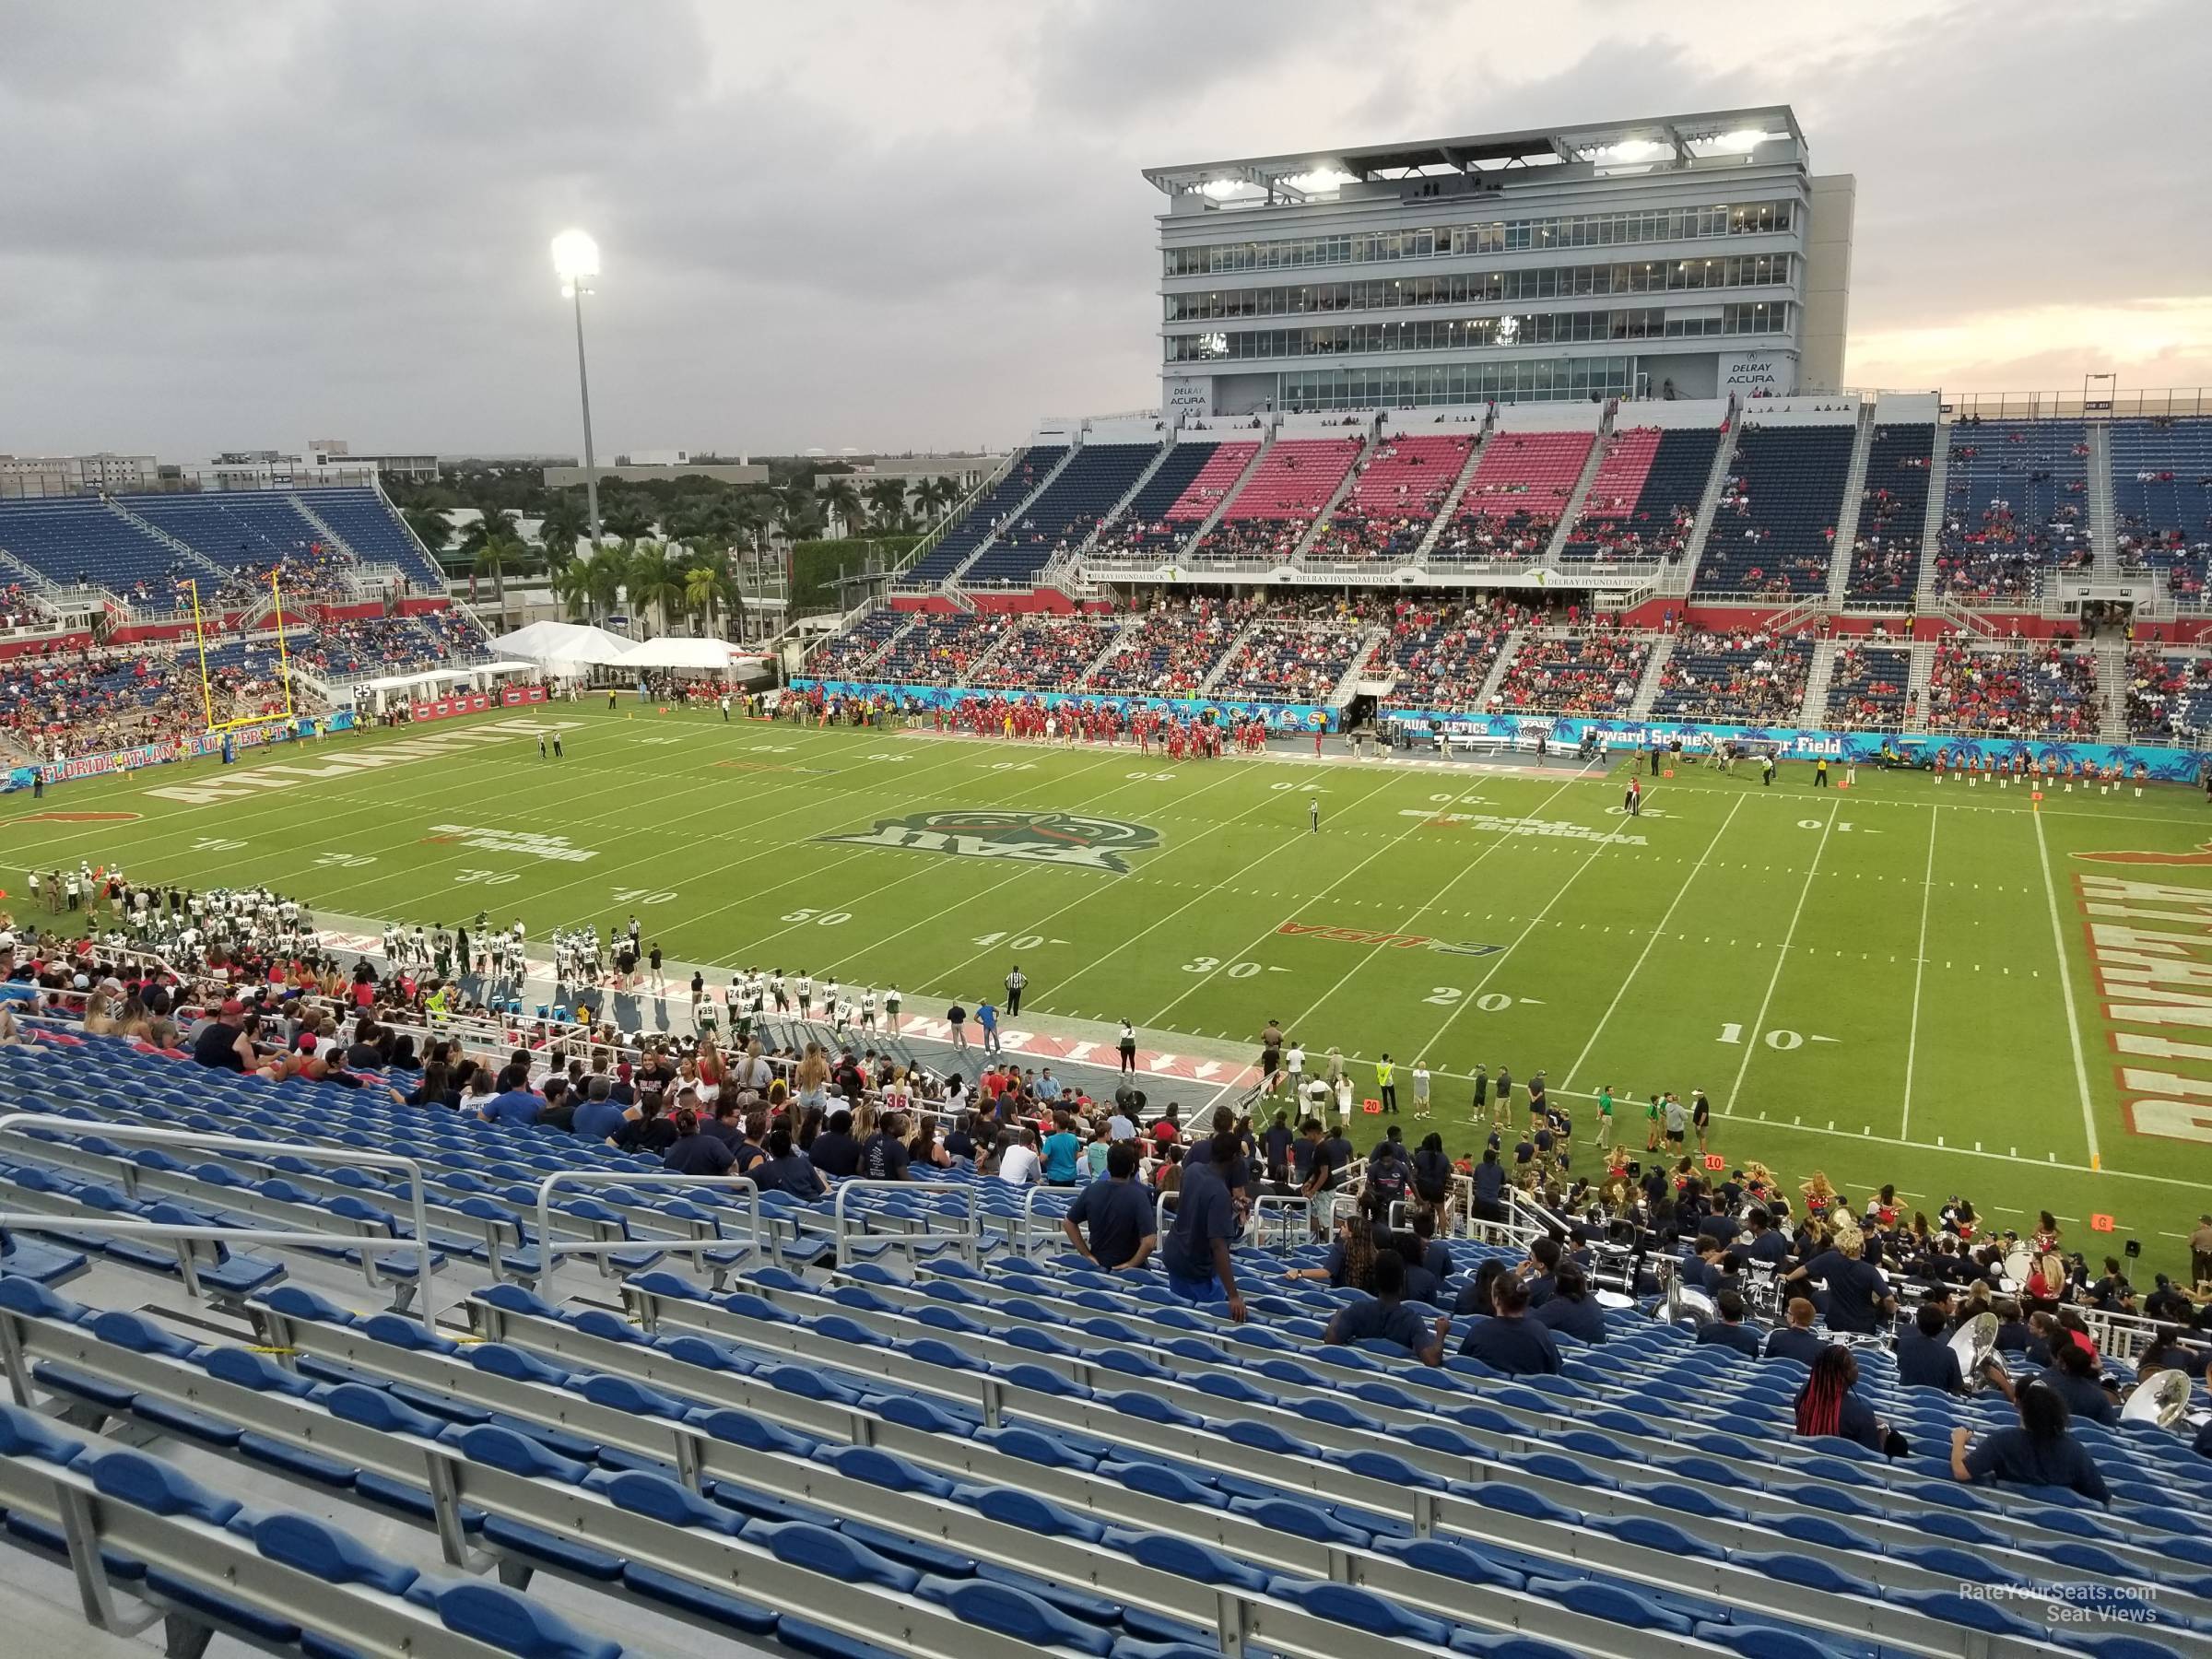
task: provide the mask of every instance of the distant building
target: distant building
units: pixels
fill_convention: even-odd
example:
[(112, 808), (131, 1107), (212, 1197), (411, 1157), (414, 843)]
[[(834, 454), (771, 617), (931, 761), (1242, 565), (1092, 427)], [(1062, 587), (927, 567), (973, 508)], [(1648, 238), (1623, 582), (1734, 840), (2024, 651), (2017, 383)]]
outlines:
[(1855, 198), (1850, 175), (1815, 175), (1806, 137), (1787, 105), (1170, 166), (1144, 174), (1169, 200), (1158, 219), (1162, 402), (1170, 417), (1279, 410), (1327, 411), (1673, 394), (1686, 398), (1836, 390), (1841, 379)]
[[(739, 485), (764, 484), (770, 481), (769, 468), (761, 464), (705, 462), (638, 463), (634, 457), (628, 464), (598, 465), (595, 472), (600, 482), (617, 481), (628, 483), (672, 482), (681, 478), (697, 477), (725, 484)], [(586, 469), (579, 465), (556, 465), (544, 467), (543, 482), (551, 488), (582, 488), (586, 481)]]
[(312, 440), (309, 446), (311, 462), (319, 467), (350, 470), (371, 465), (384, 480), (413, 486), (429, 485), (439, 481), (439, 456), (422, 453), (396, 454), (354, 454), (346, 440)]
[(87, 455), (0, 456), (0, 497), (61, 496), (150, 489), (156, 487), (159, 467), (152, 455), (128, 455), (101, 452)]

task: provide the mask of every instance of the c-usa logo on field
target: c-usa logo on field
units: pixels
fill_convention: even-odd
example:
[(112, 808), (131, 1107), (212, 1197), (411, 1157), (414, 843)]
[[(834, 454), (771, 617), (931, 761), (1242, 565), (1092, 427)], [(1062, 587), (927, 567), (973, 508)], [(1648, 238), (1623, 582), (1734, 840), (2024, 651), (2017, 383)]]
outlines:
[(1057, 812), (943, 809), (880, 820), (866, 833), (824, 835), (818, 841), (944, 853), (962, 856), (1006, 859), (1127, 873), (1124, 853), (1156, 849), (1161, 838), (1154, 829), (1130, 822)]

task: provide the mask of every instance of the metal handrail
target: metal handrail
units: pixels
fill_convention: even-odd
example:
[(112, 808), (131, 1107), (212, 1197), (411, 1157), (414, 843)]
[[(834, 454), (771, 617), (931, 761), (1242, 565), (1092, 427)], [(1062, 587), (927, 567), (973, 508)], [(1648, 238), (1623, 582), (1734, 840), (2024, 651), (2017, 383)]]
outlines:
[[(607, 1254), (628, 1250), (659, 1248), (658, 1239), (609, 1241), (555, 1241), (551, 1235), (551, 1196), (556, 1187), (600, 1185), (707, 1185), (743, 1190), (747, 1195), (752, 1249), (756, 1257), (760, 1253), (764, 1221), (759, 1185), (749, 1177), (733, 1175), (705, 1176), (665, 1171), (637, 1173), (617, 1171), (555, 1171), (538, 1183), (536, 1204), (536, 1244), (539, 1253), (538, 1294), (548, 1302), (555, 1300), (553, 1287), (559, 1256), (566, 1254)], [(771, 1236), (771, 1253), (781, 1264), (781, 1249)]]
[[(410, 1241), (275, 1230), (181, 1225), (94, 1216), (67, 1218), (65, 1230), (178, 1239), (209, 1239), (235, 1244), (253, 1243), (327, 1249), (336, 1242), (371, 1253), (398, 1253), (406, 1249), (418, 1251), (417, 1285), (420, 1301), (419, 1318), (429, 1335), (435, 1336), (438, 1307), (433, 1286), (434, 1265), (422, 1163), (405, 1156), (112, 1123), (88, 1123), (50, 1113), (18, 1112), (0, 1116), (0, 1134), (26, 1127), (44, 1128), (63, 1135), (246, 1154), (258, 1160), (280, 1154), (343, 1167), (392, 1169), (407, 1173), (415, 1237)], [(14, 1227), (28, 1231), (54, 1230), (55, 1216), (46, 1213), (0, 1212), (0, 1228)]]
[(967, 1226), (960, 1231), (907, 1233), (900, 1241), (911, 1250), (924, 1245), (949, 1243), (959, 1246), (970, 1265), (980, 1265), (981, 1232), (975, 1182), (920, 1182), (850, 1179), (839, 1185), (833, 1206), (834, 1267), (841, 1272), (848, 1264), (850, 1228), (845, 1201), (856, 1191), (888, 1191), (912, 1194), (944, 1193), (966, 1195)]
[(1022, 1202), (1018, 1248), (1024, 1260), (1033, 1260), (1036, 1253), (1036, 1204), (1049, 1193), (1065, 1190), (1047, 1187), (1041, 1184), (1034, 1184), (1027, 1189)]

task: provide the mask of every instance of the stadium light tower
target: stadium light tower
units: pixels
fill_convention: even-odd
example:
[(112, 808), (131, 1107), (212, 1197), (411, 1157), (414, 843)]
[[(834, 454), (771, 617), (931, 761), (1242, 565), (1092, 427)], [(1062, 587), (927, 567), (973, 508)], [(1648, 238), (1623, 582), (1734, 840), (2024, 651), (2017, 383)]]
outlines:
[(584, 446), (589, 530), (595, 551), (601, 544), (602, 535), (596, 485), (595, 459), (593, 443), (582, 307), (582, 299), (592, 291), (587, 283), (600, 273), (600, 255), (597, 241), (582, 229), (571, 228), (557, 235), (550, 243), (554, 267), (562, 283), (562, 296), (573, 299)]

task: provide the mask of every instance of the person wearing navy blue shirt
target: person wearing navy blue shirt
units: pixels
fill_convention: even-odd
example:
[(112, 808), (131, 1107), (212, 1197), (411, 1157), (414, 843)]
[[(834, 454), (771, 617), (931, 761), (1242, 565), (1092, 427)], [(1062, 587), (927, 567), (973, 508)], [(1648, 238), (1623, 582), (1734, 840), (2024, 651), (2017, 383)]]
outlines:
[(1563, 1254), (1559, 1240), (1547, 1235), (1535, 1239), (1531, 1244), (1529, 1261), (1521, 1267), (1521, 1276), (1528, 1290), (1528, 1305), (1533, 1310), (1540, 1308), (1555, 1294), (1556, 1276)]
[(875, 1131), (862, 1146), (859, 1169), (862, 1177), (871, 1181), (905, 1181), (908, 1177), (909, 1155), (905, 1143), (907, 1125), (903, 1113), (894, 1112), (885, 1115)]
[(716, 1137), (701, 1131), (696, 1111), (687, 1107), (675, 1112), (676, 1138), (664, 1154), (663, 1169), (677, 1174), (718, 1176), (729, 1172), (735, 1159), (729, 1147)]
[(808, 1149), (810, 1159), (817, 1171), (825, 1178), (846, 1179), (857, 1174), (860, 1166), (861, 1144), (851, 1135), (852, 1116), (850, 1111), (841, 1108), (828, 1119), (826, 1126)]
[(1795, 1297), (1790, 1300), (1785, 1310), (1786, 1324), (1773, 1327), (1765, 1338), (1764, 1358), (1794, 1359), (1810, 1368), (1827, 1345), (1812, 1328), (1818, 1310), (1808, 1298)]
[(1881, 1270), (1864, 1258), (1865, 1236), (1854, 1232), (1840, 1235), (1835, 1245), (1813, 1257), (1787, 1277), (1787, 1281), (1818, 1282), (1826, 1287), (1827, 1302), (1824, 1310), (1830, 1328), (1838, 1333), (1870, 1334), (1878, 1329), (1880, 1321), (1895, 1314), (1895, 1300)]
[(1604, 1311), (1591, 1291), (1587, 1277), (1580, 1265), (1570, 1260), (1561, 1262), (1556, 1273), (1555, 1294), (1539, 1308), (1533, 1308), (1529, 1316), (1559, 1335), (1566, 1335), (1588, 1344), (1604, 1345), (1607, 1335)]
[(1894, 1347), (1899, 1382), (1905, 1387), (1933, 1388), (1958, 1396), (1968, 1392), (1958, 1357), (1945, 1338), (1947, 1322), (1941, 1306), (1929, 1302), (1917, 1310), (1913, 1327), (1900, 1334)]
[(1751, 1261), (1778, 1266), (1790, 1254), (1788, 1241), (1774, 1226), (1770, 1213), (1762, 1207), (1752, 1211), (1749, 1220), (1753, 1237), (1744, 1251)]
[(611, 1099), (611, 1085), (606, 1076), (596, 1076), (589, 1083), (587, 1100), (578, 1106), (571, 1119), (571, 1130), (579, 1139), (599, 1142), (610, 1140), (618, 1135), (627, 1121), (627, 1109)]
[(1242, 1324), (1246, 1316), (1245, 1304), (1235, 1280), (1230, 1247), (1240, 1230), (1232, 1194), (1221, 1171), (1230, 1170), (1236, 1161), (1236, 1136), (1231, 1133), (1217, 1133), (1211, 1143), (1211, 1159), (1197, 1163), (1186, 1159), (1173, 1223), (1161, 1253), (1171, 1288), (1190, 1300), (1210, 1300), (1218, 1295), (1226, 1299), (1232, 1321)]
[(764, 1160), (752, 1172), (761, 1191), (782, 1191), (806, 1202), (823, 1196), (827, 1187), (806, 1154), (794, 1147), (789, 1128), (780, 1124), (766, 1135)]
[[(1108, 1150), (1106, 1180), (1091, 1182), (1079, 1192), (1063, 1221), (1063, 1230), (1076, 1252), (1109, 1272), (1126, 1272), (1143, 1267), (1157, 1243), (1157, 1214), (1152, 1194), (1134, 1179), (1140, 1162), (1135, 1142), (1115, 1142)], [(1090, 1231), (1087, 1243), (1081, 1229), (1087, 1224)]]
[(2053, 1344), (2053, 1364), (2040, 1374), (2038, 1380), (2053, 1390), (2065, 1405), (2072, 1416), (2109, 1426), (2119, 1422), (2119, 1406), (2099, 1382), (2097, 1362), (2087, 1348), (2062, 1334)]
[(1471, 1178), (1474, 1212), (1478, 1218), (1496, 1220), (1503, 1219), (1502, 1194), (1505, 1182), (1505, 1171), (1499, 1159), (1495, 1146), (1486, 1149)]
[(1291, 1148), (1295, 1138), (1289, 1126), (1287, 1112), (1277, 1112), (1274, 1122), (1266, 1130), (1262, 1138), (1265, 1167), (1271, 1179), (1280, 1181), (1286, 1178)]
[(1901, 1436), (1893, 1435), (1876, 1417), (1871, 1407), (1853, 1391), (1860, 1374), (1856, 1360), (1850, 1347), (1839, 1343), (1825, 1347), (1813, 1364), (1812, 1373), (1794, 1401), (1794, 1430), (1799, 1437), (1841, 1437), (1890, 1456), (1903, 1455), (1907, 1449)]
[(1324, 1333), (1325, 1343), (1347, 1345), (1380, 1338), (1401, 1346), (1423, 1364), (1433, 1367), (1442, 1363), (1444, 1338), (1450, 1330), (1450, 1315), (1438, 1315), (1431, 1331), (1405, 1301), (1405, 1262), (1395, 1252), (1384, 1251), (1377, 1255), (1372, 1271), (1372, 1295), (1336, 1312)]
[(2036, 1380), (2022, 1386), (2014, 1396), (2020, 1424), (1988, 1435), (1970, 1447), (1973, 1430), (1962, 1426), (1952, 1430), (1950, 1466), (1953, 1477), (1962, 1482), (1994, 1480), (2030, 1486), (2064, 1488), (2097, 1501), (2110, 1501), (2110, 1489), (2087, 1450), (2068, 1431), (2069, 1413), (2063, 1397)]
[(1697, 1345), (1727, 1347), (1748, 1358), (1756, 1359), (1759, 1356), (1760, 1341), (1758, 1330), (1743, 1324), (1747, 1311), (1743, 1296), (1735, 1288), (1722, 1290), (1715, 1301), (1720, 1318), (1699, 1326), (1696, 1335)]
[(1475, 1359), (1507, 1376), (1559, 1372), (1562, 1359), (1550, 1330), (1528, 1316), (1528, 1288), (1514, 1274), (1502, 1273), (1491, 1284), (1492, 1315), (1477, 1321), (1461, 1346), (1461, 1356)]
[(1453, 1269), (1452, 1253), (1444, 1241), (1435, 1237), (1436, 1211), (1425, 1206), (1414, 1211), (1413, 1223), (1414, 1235), (1422, 1242), (1423, 1255), (1422, 1265), (1441, 1287), (1449, 1277)]

